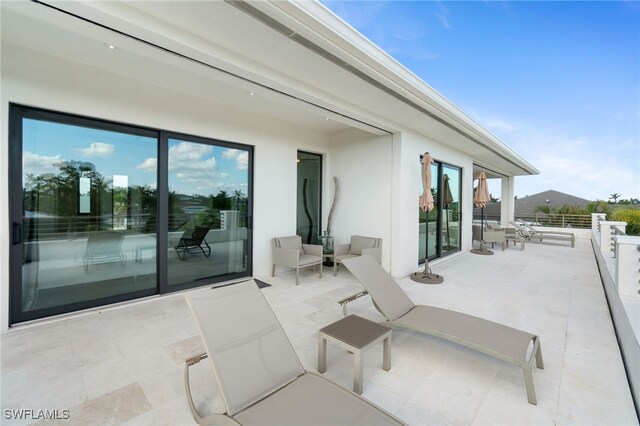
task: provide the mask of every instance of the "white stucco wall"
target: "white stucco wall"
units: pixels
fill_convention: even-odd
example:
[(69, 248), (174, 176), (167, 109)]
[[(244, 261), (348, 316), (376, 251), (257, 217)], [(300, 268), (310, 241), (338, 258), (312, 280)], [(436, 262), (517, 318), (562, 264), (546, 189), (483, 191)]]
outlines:
[(327, 217), (331, 204), (334, 188), (332, 177), (337, 176), (339, 184), (339, 194), (333, 218), (332, 231), (336, 243), (349, 243), (351, 235), (361, 235), (382, 238), (382, 265), (388, 269), (391, 257), (392, 159), (392, 135), (376, 136), (354, 129), (337, 133), (332, 136), (328, 172), (325, 178), (325, 187), (330, 189), (324, 193), (327, 199), (323, 204), (326, 210), (324, 218)]
[[(2, 44), (1, 108), (2, 120), (0, 156), (0, 172), (2, 176), (8, 176), (8, 106), (10, 102), (131, 124), (173, 131), (250, 145), (254, 145), (254, 208), (253, 259), (254, 275), (258, 277), (269, 275), (271, 256), (270, 237), (294, 234), (296, 225), (296, 155), (298, 149), (326, 153), (329, 148), (329, 136), (315, 131), (195, 97), (77, 63), (73, 63), (12, 45)], [(9, 279), (9, 224), (8, 209), (0, 209), (0, 310), (1, 326), (4, 331), (8, 325)], [(5, 206), (9, 205), (7, 178), (0, 180), (0, 202)]]
[(394, 200), (392, 230), (394, 237), (393, 253), (402, 254), (393, 256), (391, 264), (391, 274), (397, 277), (403, 277), (417, 270), (418, 266), (418, 249), (419, 239), (418, 220), (419, 216), (418, 207), (418, 198), (422, 190), (420, 174), (420, 155), (428, 151), (435, 160), (462, 168), (462, 190), (461, 194), (462, 232), (461, 250), (465, 251), (471, 249), (471, 232), (470, 219), (472, 215), (472, 178), (473, 162), (471, 157), (424, 136), (410, 131), (406, 131), (402, 133), (394, 135), (394, 170), (398, 172), (394, 180)]

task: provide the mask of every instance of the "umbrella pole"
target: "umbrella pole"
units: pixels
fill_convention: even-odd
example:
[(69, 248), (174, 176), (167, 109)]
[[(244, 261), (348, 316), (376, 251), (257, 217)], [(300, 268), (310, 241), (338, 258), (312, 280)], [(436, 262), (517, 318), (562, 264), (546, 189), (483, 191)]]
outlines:
[(475, 254), (488, 255), (492, 255), (495, 253), (494, 252), (484, 247), (483, 233), (484, 231), (484, 207), (481, 207), (481, 233), (480, 248), (478, 249), (472, 249), (471, 252)]
[(432, 273), (429, 267), (428, 257), (428, 247), (429, 249), (428, 240), (429, 231), (428, 227), (429, 221), (429, 216), (427, 211), (426, 230), (425, 240), (426, 250), (426, 255), (424, 268), (424, 272), (416, 272), (411, 274), (410, 278), (414, 281), (424, 284), (439, 284), (443, 282), (444, 278), (440, 275)]

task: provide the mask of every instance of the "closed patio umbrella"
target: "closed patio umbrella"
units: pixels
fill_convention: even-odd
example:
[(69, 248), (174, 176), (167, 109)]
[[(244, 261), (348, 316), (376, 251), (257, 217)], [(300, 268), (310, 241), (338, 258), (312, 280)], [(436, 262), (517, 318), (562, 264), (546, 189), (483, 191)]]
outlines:
[(431, 191), (431, 185), (432, 181), (431, 172), (431, 165), (433, 162), (431, 155), (427, 152), (422, 156), (421, 163), (421, 173), (423, 188), (423, 192), (419, 199), (419, 207), (427, 213), (426, 220), (426, 242), (425, 242), (427, 249), (426, 254), (424, 272), (416, 272), (411, 275), (411, 279), (417, 282), (428, 284), (438, 284), (443, 282), (443, 277), (439, 275), (432, 273), (428, 265), (428, 238), (429, 232), (428, 228), (429, 218), (428, 212), (434, 208), (434, 200)]
[(473, 198), (474, 206), (481, 208), (481, 226), (480, 249), (472, 249), (471, 252), (475, 254), (490, 255), (495, 254), (490, 250), (486, 249), (483, 244), (484, 218), (484, 208), (490, 199), (486, 175), (484, 172), (480, 172), (478, 176), (478, 184), (474, 191), (474, 196)]

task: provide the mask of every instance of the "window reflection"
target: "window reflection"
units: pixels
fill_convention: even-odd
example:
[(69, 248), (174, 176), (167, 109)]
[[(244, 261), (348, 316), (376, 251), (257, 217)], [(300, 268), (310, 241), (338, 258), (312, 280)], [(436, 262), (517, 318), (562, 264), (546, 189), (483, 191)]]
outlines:
[(168, 250), (168, 285), (175, 285), (227, 274), (246, 272), (248, 268), (247, 260), (248, 226), (248, 151), (182, 140), (169, 139), (169, 219)]
[(134, 262), (140, 247), (150, 248), (145, 255), (155, 254), (155, 223), (151, 219), (156, 214), (155, 169), (144, 171), (136, 167), (145, 158), (156, 155), (157, 139), (118, 132), (24, 118), (23, 123), (23, 157), (22, 167), (23, 211), (22, 308), (24, 312), (51, 308), (131, 293), (156, 287), (155, 266), (151, 263)]

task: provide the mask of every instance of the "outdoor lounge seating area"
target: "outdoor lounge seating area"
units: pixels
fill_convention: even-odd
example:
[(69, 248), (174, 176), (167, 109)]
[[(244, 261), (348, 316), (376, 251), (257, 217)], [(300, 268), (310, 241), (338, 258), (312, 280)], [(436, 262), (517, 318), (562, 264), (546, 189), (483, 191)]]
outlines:
[[(535, 333), (543, 343), (545, 370), (533, 369), (538, 405), (530, 405), (524, 396), (522, 373), (512, 365), (463, 346), (415, 331), (395, 328), (392, 337), (393, 366), (388, 372), (381, 368), (383, 345), (374, 346), (363, 355), (366, 381), (362, 396), (407, 424), (638, 424), (590, 241), (579, 238), (573, 251), (561, 246), (530, 244), (524, 257), (519, 250), (506, 250), (499, 256), (475, 256), (466, 252), (430, 266), (447, 280), (440, 286), (424, 286), (405, 277), (397, 282), (415, 304), (426, 304), (473, 315)], [(70, 418), (77, 424), (108, 422), (115, 424), (194, 424), (184, 388), (184, 360), (205, 351), (199, 331), (182, 293), (28, 326), (15, 328), (2, 335), (2, 409), (52, 407), (69, 410)], [(360, 283), (347, 271), (320, 279), (314, 270), (300, 270), (304, 285), (294, 286), (292, 270), (273, 277), (257, 277), (273, 285), (261, 291), (283, 328), (305, 370), (315, 371), (318, 360), (318, 330), (344, 317), (337, 301), (362, 289)], [(205, 416), (226, 411), (210, 362), (200, 362), (190, 368), (193, 405)], [(353, 361), (343, 348), (330, 344), (324, 376), (349, 390), (353, 385)], [(385, 320), (366, 296), (350, 303), (350, 312), (377, 322)], [(192, 290), (193, 296), (211, 291), (207, 288)], [(6, 424), (20, 424), (6, 419)]]

